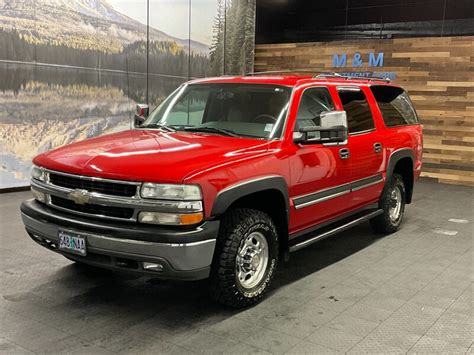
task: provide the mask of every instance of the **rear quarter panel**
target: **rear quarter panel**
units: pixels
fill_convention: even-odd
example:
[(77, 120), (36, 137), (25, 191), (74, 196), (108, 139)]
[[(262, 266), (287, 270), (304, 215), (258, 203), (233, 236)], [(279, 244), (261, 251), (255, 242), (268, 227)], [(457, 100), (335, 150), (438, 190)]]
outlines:
[(422, 164), (422, 148), (423, 146), (422, 129), (421, 125), (411, 125), (407, 126), (403, 126), (388, 128), (384, 129), (384, 135), (386, 143), (386, 147), (385, 152), (387, 159), (397, 150), (404, 148), (409, 148), (413, 150), (414, 156), (414, 175), (416, 180), (420, 176)]

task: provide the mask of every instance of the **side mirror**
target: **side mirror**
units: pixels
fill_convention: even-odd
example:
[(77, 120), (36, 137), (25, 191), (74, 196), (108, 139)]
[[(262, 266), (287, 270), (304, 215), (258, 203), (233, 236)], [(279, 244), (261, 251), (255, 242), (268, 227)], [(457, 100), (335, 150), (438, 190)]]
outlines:
[(136, 107), (136, 112), (134, 118), (134, 123), (135, 127), (137, 127), (141, 126), (148, 116), (149, 112), (149, 106), (145, 104), (137, 104)]
[(293, 137), (295, 143), (305, 144), (328, 143), (339, 143), (347, 141), (348, 131), (347, 115), (345, 111), (332, 111), (330, 112), (322, 112), (320, 116), (320, 126), (315, 126), (301, 127), (298, 132), (294, 132)]

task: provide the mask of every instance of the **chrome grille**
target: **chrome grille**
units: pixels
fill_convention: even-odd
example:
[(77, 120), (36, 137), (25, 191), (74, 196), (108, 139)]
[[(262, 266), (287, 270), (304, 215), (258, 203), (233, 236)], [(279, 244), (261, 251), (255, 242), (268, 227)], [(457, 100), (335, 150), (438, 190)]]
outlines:
[[(45, 181), (31, 179), (31, 189), (45, 194), (47, 205), (60, 210), (87, 217), (124, 221), (137, 221), (138, 214), (142, 211), (153, 211), (167, 213), (193, 213), (202, 211), (201, 201), (187, 201), (186, 207), (178, 207), (175, 200), (157, 200), (140, 198), (139, 190), (142, 183), (122, 180), (116, 180), (65, 173), (47, 169), (43, 169), (45, 173)], [(192, 202), (199, 202), (199, 206), (195, 206)]]
[(81, 189), (89, 191), (108, 195), (117, 196), (132, 197), (136, 195), (138, 186), (130, 184), (92, 179), (88, 179), (55, 173), (49, 173), (49, 179), (51, 184), (71, 189)]
[(132, 219), (134, 212), (133, 208), (127, 208), (110, 206), (106, 206), (94, 204), (84, 204), (80, 205), (71, 200), (55, 196), (51, 196), (51, 204), (54, 206), (69, 210), (76, 212), (94, 215), (98, 217), (108, 217), (124, 219)]

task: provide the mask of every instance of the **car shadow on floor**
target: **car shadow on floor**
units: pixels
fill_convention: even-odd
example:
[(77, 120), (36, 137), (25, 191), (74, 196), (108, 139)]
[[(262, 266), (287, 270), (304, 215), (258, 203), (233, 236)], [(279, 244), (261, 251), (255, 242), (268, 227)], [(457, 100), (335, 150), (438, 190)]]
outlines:
[(275, 289), (286, 285), (312, 274), (317, 275), (317, 272), (350, 256), (367, 247), (378, 240), (382, 236), (374, 234), (368, 222), (319, 241), (299, 251), (290, 254), (290, 259), (280, 270), (274, 286)]
[[(60, 270), (50, 278), (44, 289), (37, 289), (33, 291), (41, 294), (44, 298), (56, 298), (55, 313), (60, 316), (64, 311), (64, 318), (68, 318), (71, 322), (87, 317), (92, 324), (99, 323), (109, 316), (112, 323), (116, 317), (126, 324), (128, 318), (134, 325), (144, 321), (148, 327), (171, 333), (180, 333), (214, 324), (240, 312), (239, 310), (228, 309), (212, 302), (207, 295), (207, 280), (191, 282), (166, 281), (147, 277), (136, 277), (124, 274), (101, 270), (75, 264), (70, 264)], [(274, 297), (279, 288), (292, 283), (336, 263), (365, 248), (376, 241), (377, 237), (372, 232), (368, 224), (363, 224), (314, 244), (302, 250), (291, 254), (289, 262), (282, 264), (274, 280), (274, 287), (268, 298)]]

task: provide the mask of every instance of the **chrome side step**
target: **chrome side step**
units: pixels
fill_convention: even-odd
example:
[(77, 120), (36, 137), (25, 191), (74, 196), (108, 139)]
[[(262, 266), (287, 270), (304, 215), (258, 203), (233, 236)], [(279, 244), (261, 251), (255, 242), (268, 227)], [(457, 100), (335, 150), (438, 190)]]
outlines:
[(358, 224), (368, 220), (374, 217), (383, 213), (383, 209), (379, 209), (375, 210), (369, 211), (362, 215), (360, 215), (354, 219), (347, 219), (326, 228), (325, 227), (312, 233), (317, 233), (312, 237), (294, 245), (290, 246), (289, 251), (292, 252), (299, 250), (325, 238), (350, 228)]

